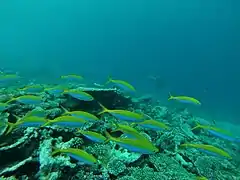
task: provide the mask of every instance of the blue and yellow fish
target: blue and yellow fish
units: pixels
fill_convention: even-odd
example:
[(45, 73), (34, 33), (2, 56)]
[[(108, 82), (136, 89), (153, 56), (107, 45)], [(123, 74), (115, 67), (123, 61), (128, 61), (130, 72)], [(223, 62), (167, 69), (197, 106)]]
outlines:
[(25, 116), (26, 117), (31, 116), (42, 117), (42, 118), (46, 117), (46, 112), (42, 109), (34, 109), (28, 112), (27, 113)]
[(80, 162), (85, 164), (92, 165), (97, 163), (97, 159), (92, 155), (83, 150), (74, 148), (69, 148), (67, 149), (56, 149), (52, 152), (52, 156), (54, 156), (60, 153), (63, 153)]
[(89, 94), (85, 92), (78, 90), (66, 90), (62, 93), (65, 94), (67, 94), (76, 99), (83, 101), (92, 101), (94, 100), (93, 96), (92, 96)]
[(7, 103), (12, 103), (12, 102), (16, 101), (23, 104), (36, 105), (38, 105), (42, 103), (42, 97), (38, 96), (30, 95), (22, 95), (24, 96), (20, 96), (16, 98), (13, 98), (5, 103), (9, 104)]
[(86, 124), (87, 122), (86, 120), (79, 118), (71, 116), (62, 116), (58, 117), (52, 120), (47, 121), (46, 123), (42, 125), (42, 127), (51, 125), (55, 125), (65, 127), (80, 128)]
[(15, 74), (1, 74), (0, 77), (0, 85), (8, 85), (10, 83), (15, 83), (19, 81), (21, 77), (19, 75)]
[(22, 118), (17, 117), (18, 119), (19, 120), (15, 123), (13, 123), (7, 122), (8, 128), (8, 129), (5, 134), (7, 135), (8, 134), (14, 129), (20, 127), (39, 127), (48, 122), (49, 121), (45, 118), (34, 116), (25, 116)]
[(107, 131), (106, 133), (105, 131), (107, 139), (116, 143), (120, 146), (129, 150), (130, 151), (143, 154), (153, 154), (159, 151), (159, 149), (152, 144), (149, 140), (145, 139), (140, 139), (122, 138), (118, 138), (112, 137)]
[(99, 118), (92, 114), (84, 111), (69, 111), (62, 106), (61, 107), (64, 111), (63, 115), (69, 115), (79, 118), (83, 119), (90, 122), (94, 122), (99, 121)]
[(46, 88), (44, 90), (45, 92), (51, 95), (59, 96), (63, 94), (65, 90), (69, 89), (68, 88), (63, 86), (54, 86), (56, 87)]
[(192, 130), (199, 129), (204, 129), (208, 131), (208, 132), (214, 136), (227, 140), (233, 142), (240, 142), (240, 139), (235, 137), (234, 138), (232, 133), (222, 129), (215, 127), (206, 125), (202, 125), (198, 123), (197, 122), (197, 126), (193, 128), (192, 129)]
[(226, 157), (230, 159), (232, 158), (228, 153), (223, 150), (211, 145), (199, 144), (194, 144), (186, 143), (188, 144), (184, 144), (180, 145), (180, 147), (184, 147), (188, 148), (186, 147), (192, 148), (196, 148), (208, 154), (216, 156), (217, 154), (217, 156), (221, 156)]
[(74, 74), (70, 74), (68, 75), (64, 75), (60, 76), (61, 79), (65, 79), (71, 81), (77, 81), (85, 79), (82, 77), (82, 76)]
[(143, 138), (143, 139), (147, 138), (141, 134), (134, 128), (128, 125), (122, 124), (115, 124), (116, 128), (115, 130), (111, 131), (112, 132), (120, 131), (121, 132), (128, 138), (139, 139)]
[(123, 121), (130, 122), (140, 122), (144, 121), (145, 117), (145, 115), (144, 114), (140, 114), (133, 112), (125, 110), (110, 110), (105, 107), (100, 103), (99, 104), (103, 109), (102, 111), (97, 114), (100, 115), (104, 113), (108, 113), (115, 117), (116, 118)]
[(91, 131), (87, 131), (79, 130), (78, 132), (80, 133), (87, 138), (93, 141), (98, 143), (102, 143), (106, 141), (108, 139), (101, 134), (96, 132)]
[(116, 86), (125, 91), (136, 91), (134, 87), (132, 85), (125, 81), (121, 80), (115, 80), (110, 77), (109, 77), (107, 82), (105, 83), (107, 84), (112, 83)]
[(31, 86), (27, 86), (23, 88), (18, 89), (22, 91), (23, 91), (27, 93), (39, 93), (43, 92), (44, 88), (43, 86), (39, 85), (29, 85)]
[(192, 97), (184, 96), (173, 96), (169, 93), (170, 98), (169, 96), (168, 100), (174, 100), (184, 103), (193, 104), (197, 105), (201, 105), (201, 102), (198, 100)]
[(165, 124), (161, 122), (154, 120), (145, 120), (145, 121), (137, 123), (134, 123), (144, 128), (147, 128), (155, 131), (159, 131), (170, 128)]

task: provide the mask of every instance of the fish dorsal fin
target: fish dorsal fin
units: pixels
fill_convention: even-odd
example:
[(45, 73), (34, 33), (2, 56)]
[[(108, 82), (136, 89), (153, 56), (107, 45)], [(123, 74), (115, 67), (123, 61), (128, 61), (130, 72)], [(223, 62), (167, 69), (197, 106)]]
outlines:
[(113, 80), (111, 76), (109, 74), (107, 82), (104, 84), (106, 85), (112, 82), (112, 80)]
[(8, 122), (7, 121), (8, 127), (8, 128), (6, 132), (3, 134), (7, 135), (11, 132), (13, 132), (11, 131), (15, 128), (16, 124)]

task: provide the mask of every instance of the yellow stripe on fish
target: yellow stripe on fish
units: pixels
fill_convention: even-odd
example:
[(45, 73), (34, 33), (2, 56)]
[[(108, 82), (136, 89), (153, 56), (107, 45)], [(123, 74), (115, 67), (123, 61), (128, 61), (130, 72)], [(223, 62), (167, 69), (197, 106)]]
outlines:
[(11, 103), (15, 101), (16, 101), (23, 104), (36, 105), (40, 105), (38, 104), (42, 103), (42, 97), (38, 96), (30, 95), (22, 95), (24, 96), (20, 96), (16, 98), (13, 98), (5, 103), (9, 104), (7, 103)]
[(191, 143), (187, 144), (189, 143), (180, 145), (180, 147), (183, 147), (196, 148), (203, 151), (204, 152), (205, 152), (212, 155), (218, 155), (229, 158), (231, 159), (232, 157), (225, 151), (216, 147), (211, 145), (199, 144), (189, 144)]
[(64, 75), (60, 76), (61, 79), (72, 80), (83, 80), (83, 77), (79, 75), (74, 74), (70, 74), (68, 75)]
[(55, 125), (65, 127), (81, 128), (83, 126), (87, 123), (87, 121), (83, 119), (71, 116), (61, 116), (59, 117), (58, 117), (52, 120), (50, 120), (46, 123), (42, 125), (42, 127), (51, 125)]
[(107, 84), (112, 83), (116, 85), (118, 87), (124, 90), (129, 91), (136, 91), (134, 87), (129, 83), (125, 81), (121, 80), (115, 80), (110, 77), (109, 77), (107, 82), (105, 83)]
[(0, 77), (0, 84), (3, 83), (13, 82), (14, 81), (15, 82), (21, 78), (19, 75), (15, 74), (1, 74)]
[(62, 93), (65, 94), (67, 94), (76, 99), (84, 101), (92, 101), (94, 100), (93, 96), (85, 92), (78, 90), (66, 90)]
[(97, 159), (92, 155), (83, 150), (74, 148), (69, 148), (65, 149), (56, 149), (52, 152), (52, 156), (54, 156), (60, 153), (63, 153), (67, 155), (76, 160), (85, 164), (92, 165), (97, 163)]
[(125, 134), (128, 138), (140, 139), (144, 138), (142, 139), (146, 139), (146, 137), (141, 134), (134, 128), (128, 125), (120, 124), (114, 124), (116, 125), (116, 129), (110, 132), (114, 132), (119, 131)]
[(100, 115), (104, 113), (108, 113), (115, 117), (116, 118), (123, 121), (132, 122), (140, 122), (144, 121), (145, 117), (145, 115), (144, 114), (140, 114), (133, 112), (125, 110), (110, 110), (105, 107), (100, 103), (99, 104), (103, 109), (102, 111), (97, 114)]
[(61, 107), (64, 111), (63, 115), (70, 115), (75, 117), (84, 119), (84, 120), (92, 122), (97, 121), (99, 121), (99, 118), (92, 114), (84, 111), (69, 111), (62, 106)]
[(210, 130), (214, 131), (224, 134), (231, 136), (232, 134), (232, 133), (222, 129), (212, 126), (204, 125), (202, 125), (198, 123), (197, 124), (193, 129), (192, 127), (192, 130), (199, 129), (197, 128), (202, 129)]
[(33, 110), (26, 113), (25, 117), (29, 116), (33, 116), (42, 117), (42, 118), (46, 117), (46, 112), (42, 109), (33, 109)]
[(168, 129), (169, 127), (165, 124), (161, 122), (154, 120), (145, 120), (145, 121), (137, 123), (134, 123), (142, 127), (150, 129), (157, 131), (160, 131), (164, 129)]
[(64, 86), (59, 86), (61, 85), (58, 86), (47, 88), (44, 89), (45, 92), (52, 95), (58, 96), (62, 95), (62, 92), (63, 94), (65, 90), (68, 90), (68, 88)]
[(214, 126), (202, 125), (198, 123), (196, 124), (198, 125), (193, 128), (192, 129), (192, 130), (199, 129), (197, 128), (203, 129), (207, 131), (212, 135), (226, 140), (234, 142), (240, 142), (240, 139), (235, 137), (234, 137), (232, 133), (228, 131), (215, 127)]
[(13, 123), (7, 122), (8, 127), (9, 125), (8, 129), (5, 134), (7, 135), (8, 134), (15, 128), (20, 127), (39, 127), (48, 122), (48, 120), (46, 118), (34, 116), (25, 116), (22, 118), (18, 118), (20, 117), (14, 116), (19, 120), (15, 123)]
[(153, 154), (159, 151), (159, 149), (152, 144), (149, 140), (145, 139), (140, 139), (122, 138), (117, 138), (113, 137), (107, 132), (105, 132), (106, 136), (107, 137), (109, 141), (113, 141), (114, 142), (120, 146), (129, 150), (130, 151), (143, 154)]
[(102, 143), (106, 141), (108, 139), (101, 134), (96, 132), (91, 131), (87, 131), (79, 130), (78, 132), (80, 133), (87, 138), (93, 141), (98, 143)]
[(45, 88), (41, 85), (29, 85), (31, 86), (27, 86), (23, 88), (21, 88), (18, 90), (25, 91), (27, 93), (39, 93), (43, 91), (44, 89)]
[(173, 96), (169, 93), (170, 98), (169, 96), (168, 100), (176, 100), (183, 103), (195, 104), (196, 105), (201, 105), (201, 102), (198, 100), (192, 97), (184, 96)]

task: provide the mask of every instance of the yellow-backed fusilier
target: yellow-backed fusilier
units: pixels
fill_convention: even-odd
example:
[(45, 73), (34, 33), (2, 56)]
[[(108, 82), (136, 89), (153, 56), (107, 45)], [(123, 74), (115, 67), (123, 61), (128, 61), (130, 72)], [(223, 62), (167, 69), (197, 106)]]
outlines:
[(234, 142), (240, 142), (240, 139), (235, 137), (234, 137), (232, 133), (228, 131), (215, 127), (214, 126), (202, 125), (198, 123), (197, 122), (197, 126), (193, 128), (192, 129), (192, 130), (199, 129), (203, 129), (207, 131), (212, 135), (226, 140)]
[(63, 79), (71, 81), (76, 81), (83, 80), (83, 77), (79, 75), (74, 74), (70, 74), (68, 75), (63, 75), (59, 77), (62, 79)]
[(41, 96), (29, 95), (22, 95), (24, 96), (20, 96), (16, 98), (13, 98), (7, 102), (5, 103), (11, 103), (15, 101), (20, 102), (18, 103), (33, 105), (38, 105), (42, 103), (42, 98)]
[(226, 157), (231, 159), (232, 157), (225, 151), (216, 147), (211, 145), (199, 144), (193, 144), (188, 143), (180, 145), (180, 147), (196, 148), (203, 152), (207, 153), (208, 154), (216, 156), (216, 155)]
[(84, 101), (92, 101), (94, 100), (93, 96), (92, 96), (89, 94), (85, 92), (78, 90), (66, 90), (62, 93), (65, 94), (67, 94), (76, 99)]
[(116, 125), (116, 129), (110, 132), (114, 132), (119, 131), (123, 133), (127, 138), (140, 139), (145, 138), (143, 139), (147, 138), (141, 134), (134, 128), (128, 125), (122, 124), (114, 124)]
[(59, 96), (62, 95), (63, 92), (68, 89), (67, 87), (63, 86), (59, 86), (61, 85), (53, 87), (45, 88), (44, 90), (45, 92), (51, 95)]
[(125, 91), (136, 91), (134, 87), (129, 83), (125, 81), (121, 80), (115, 80), (110, 77), (109, 77), (107, 82), (105, 83), (107, 84), (112, 83), (116, 86)]
[(99, 120), (99, 118), (92, 114), (84, 111), (69, 111), (62, 106), (61, 107), (64, 111), (63, 115), (69, 115), (79, 118), (83, 119), (90, 122), (94, 122)]
[(145, 120), (145, 121), (137, 123), (136, 124), (142, 127), (157, 131), (162, 131), (160, 130), (168, 129), (168, 126), (165, 124), (159, 121), (155, 120)]
[(37, 85), (30, 85), (23, 88), (18, 89), (22, 91), (23, 91), (27, 93), (41, 93), (44, 89), (45, 88), (41, 85), (35, 84)]
[(151, 142), (146, 139), (141, 139), (123, 138), (118, 138), (112, 137), (107, 131), (106, 133), (105, 131), (107, 139), (116, 143), (120, 146), (129, 150), (130, 151), (143, 154), (153, 154), (159, 151), (160, 150), (151, 143)]
[(145, 115), (143, 114), (141, 114), (125, 110), (110, 110), (105, 107), (101, 104), (99, 102), (99, 104), (103, 109), (102, 111), (97, 114), (99, 115), (104, 113), (108, 113), (110, 114), (116, 118), (123, 121), (132, 122), (140, 122), (144, 121), (145, 117)]
[(7, 123), (9, 127), (8, 128), (7, 132), (4, 134), (9, 134), (14, 128), (21, 127), (39, 127), (48, 122), (49, 121), (45, 118), (34, 116), (25, 116), (22, 118), (18, 118), (19, 120), (15, 123), (11, 123), (9, 122)]
[(59, 117), (58, 117), (52, 120), (50, 120), (41, 126), (45, 127), (43, 126), (55, 125), (59, 126), (66, 127), (81, 128), (83, 126), (88, 122), (83, 119), (71, 116), (61, 116)]
[(107, 139), (106, 137), (99, 133), (91, 131), (87, 131), (79, 130), (78, 132), (80, 133), (87, 138), (93, 141), (98, 143), (102, 143), (106, 141)]
[(34, 109), (26, 113), (25, 117), (31, 116), (42, 117), (42, 118), (46, 117), (46, 112), (42, 109)]
[(168, 100), (174, 100), (184, 103), (194, 104), (197, 105), (201, 105), (201, 102), (198, 100), (192, 97), (184, 96), (172, 96), (169, 92), (169, 96)]
[(55, 156), (56, 154), (63, 153), (80, 162), (84, 164), (92, 165), (97, 163), (97, 159), (92, 155), (83, 150), (74, 148), (68, 148), (66, 149), (56, 149), (52, 152), (52, 156)]
[(0, 85), (6, 85), (10, 83), (14, 83), (19, 81), (21, 77), (19, 75), (15, 74), (1, 74), (0, 77)]

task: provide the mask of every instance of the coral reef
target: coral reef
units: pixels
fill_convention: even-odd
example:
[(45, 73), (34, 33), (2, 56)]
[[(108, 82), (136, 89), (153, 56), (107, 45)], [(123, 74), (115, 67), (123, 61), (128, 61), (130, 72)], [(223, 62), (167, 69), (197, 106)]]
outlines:
[[(64, 96), (56, 97), (44, 92), (39, 94), (45, 99), (40, 106), (24, 105), (17, 103), (11, 104), (7, 110), (1, 113), (1, 122), (3, 123), (8, 121), (13, 123), (17, 121), (16, 116), (22, 117), (28, 112), (33, 109), (38, 109), (42, 110), (46, 113), (46, 117), (50, 119), (60, 116), (63, 111), (61, 105), (69, 110), (80, 110), (92, 113), (96, 115), (102, 109), (97, 102), (100, 102), (110, 109), (126, 109), (143, 113), (152, 118), (168, 124), (170, 128), (167, 130), (158, 132), (137, 127), (135, 128), (144, 134), (159, 148), (160, 152), (150, 155), (143, 155), (131, 152), (119, 146), (112, 142), (104, 143), (95, 143), (87, 139), (74, 129), (70, 128), (61, 128), (56, 126), (44, 127), (31, 127), (14, 129), (10, 134), (4, 136), (7, 126), (0, 126), (0, 179), (38, 179), (42, 180), (49, 179), (53, 180), (62, 179), (106, 180), (108, 179), (119, 180), (187, 180), (196, 179), (197, 176), (203, 176), (210, 179), (216, 179), (220, 180), (229, 179), (239, 179), (240, 175), (240, 162), (239, 153), (236, 149), (240, 146), (236, 144), (229, 144), (222, 140), (217, 139), (202, 132), (193, 133), (191, 130), (194, 124), (194, 120), (201, 119), (190, 114), (187, 110), (172, 109), (162, 106), (159, 102), (155, 102), (150, 96), (132, 98), (124, 95), (116, 89), (103, 89), (80, 87), (74, 87), (92, 95), (96, 100), (89, 102), (83, 101), (79, 101), (68, 96)], [(71, 158), (65, 155), (52, 156), (53, 147), (62, 149), (71, 147), (83, 149), (98, 159), (99, 163), (92, 166), (82, 164)], [(182, 149), (178, 147), (185, 142), (200, 142), (212, 144), (222, 148), (229, 152), (234, 157), (230, 160), (219, 157), (207, 155), (194, 149)], [(101, 121), (89, 125), (84, 129), (90, 129), (102, 133), (108, 129), (113, 129), (113, 122), (117, 121), (111, 116), (105, 115), (101, 117)], [(6, 94), (0, 96), (0, 102), (7, 102), (10, 98), (19, 96), (19, 90), (8, 90), (0, 90)]]

